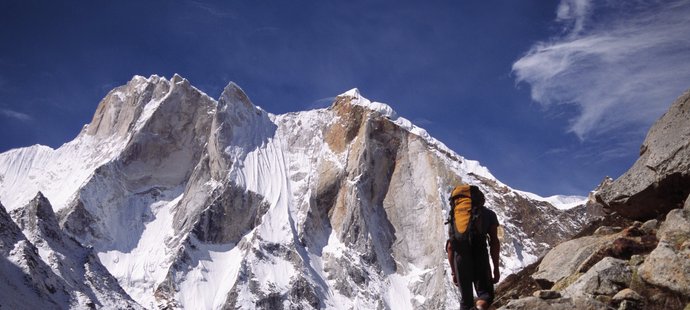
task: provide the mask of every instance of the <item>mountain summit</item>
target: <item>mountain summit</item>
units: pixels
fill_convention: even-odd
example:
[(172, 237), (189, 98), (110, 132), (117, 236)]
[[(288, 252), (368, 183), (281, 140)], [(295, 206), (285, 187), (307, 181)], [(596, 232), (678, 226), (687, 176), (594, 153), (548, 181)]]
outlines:
[[(465, 159), (398, 114), (388, 105), (368, 100), (355, 89), (337, 96), (330, 108), (276, 115), (256, 107), (238, 85), (230, 83), (216, 101), (176, 74), (171, 80), (153, 75), (148, 78), (137, 76), (125, 85), (115, 88), (101, 101), (92, 120), (75, 139), (54, 150), (44, 146), (34, 146), (0, 153), (0, 200), (11, 214), (25, 214), (13, 219), (22, 223), (11, 233), (2, 233), (4, 272), (24, 259), (5, 248), (21, 246), (35, 256), (45, 276), (84, 283), (64, 292), (40, 291), (61, 308), (78, 308), (81, 301), (97, 305), (113, 305), (115, 300), (133, 308), (242, 309), (328, 308), (397, 309), (458, 307), (458, 296), (451, 279), (443, 245), (446, 238), (447, 196), (452, 186), (460, 182), (478, 185), (485, 193), (488, 206), (497, 213), (502, 226), (501, 271), (511, 273), (536, 260), (552, 246), (574, 235), (590, 218), (582, 206), (560, 211), (553, 204), (563, 199), (542, 197), (513, 189), (499, 181), (477, 162)], [(46, 241), (48, 231), (94, 259), (74, 262), (92, 277), (118, 280), (108, 285), (95, 285), (53, 263), (55, 254), (65, 246)], [(18, 301), (3, 298), (2, 305), (16, 305)], [(41, 285), (23, 281), (28, 291)], [(55, 212), (44, 211), (48, 204)], [(569, 205), (579, 204), (570, 197)]]

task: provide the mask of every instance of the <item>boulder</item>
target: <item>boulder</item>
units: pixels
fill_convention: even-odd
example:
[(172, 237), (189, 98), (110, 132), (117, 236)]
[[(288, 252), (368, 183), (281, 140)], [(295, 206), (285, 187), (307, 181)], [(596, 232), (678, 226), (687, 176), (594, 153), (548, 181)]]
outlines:
[(594, 233), (593, 235), (598, 236), (608, 235), (620, 232), (622, 231), (622, 228), (620, 227), (600, 226), (602, 227), (597, 228)]
[(658, 226), (658, 222), (656, 219), (652, 219), (652, 220), (647, 221), (641, 225), (640, 229), (646, 233), (649, 234), (653, 234), (655, 233)]
[(572, 309), (573, 307), (572, 303), (568, 300), (559, 299), (553, 300), (545, 300), (538, 297), (527, 297), (523, 298), (510, 301), (505, 307), (499, 309), (511, 310), (544, 309), (551, 309), (555, 310), (566, 309)]
[(639, 303), (634, 301), (628, 300), (623, 300), (620, 304), (618, 310), (638, 310), (642, 309)]
[(632, 278), (632, 270), (626, 261), (609, 257), (605, 257), (569, 286), (563, 290), (562, 295), (572, 297), (587, 297), (601, 295), (607, 295), (611, 296), (629, 286)]
[(639, 302), (643, 301), (643, 297), (639, 294), (633, 290), (629, 288), (626, 288), (617, 293), (613, 296), (612, 301), (612, 302), (616, 303), (620, 303), (625, 300), (631, 300), (629, 301)]
[(618, 236), (616, 235), (607, 235), (605, 236), (592, 236), (584, 237), (568, 241), (560, 244), (546, 254), (538, 268), (537, 272), (532, 276), (542, 288), (548, 289), (555, 283), (577, 272), (581, 265), (592, 255), (608, 245), (613, 240)]
[(533, 296), (536, 297), (543, 299), (553, 299), (560, 298), (561, 296), (560, 292), (551, 290), (539, 290), (535, 292), (534, 292)]
[(639, 269), (639, 275), (645, 281), (654, 285), (666, 288), (690, 298), (690, 210), (684, 209), (677, 209), (668, 213), (666, 220), (659, 229), (658, 234), (660, 241), (658, 245), (649, 255)]
[(569, 310), (573, 309), (592, 310), (607, 309), (606, 304), (600, 302), (589, 298), (567, 298), (545, 299), (531, 296), (528, 297), (512, 300), (505, 306), (500, 308), (502, 310), (531, 310), (535, 309), (544, 310)]
[(634, 165), (624, 174), (614, 181), (606, 184), (596, 193), (596, 200), (604, 205), (606, 209), (617, 212), (626, 217), (639, 220), (648, 220), (666, 213), (672, 209), (681, 207), (684, 200), (690, 192), (690, 92), (686, 92), (674, 102), (667, 112), (653, 125), (644, 141), (640, 151), (640, 156)]
[(660, 239), (667, 239), (672, 238), (677, 235), (685, 235), (690, 233), (690, 210), (686, 209), (676, 209), (669, 212), (664, 223), (660, 226), (658, 230), (657, 235)]
[(644, 255), (632, 255), (629, 261), (629, 264), (634, 267), (638, 266), (642, 264), (646, 258), (646, 256)]

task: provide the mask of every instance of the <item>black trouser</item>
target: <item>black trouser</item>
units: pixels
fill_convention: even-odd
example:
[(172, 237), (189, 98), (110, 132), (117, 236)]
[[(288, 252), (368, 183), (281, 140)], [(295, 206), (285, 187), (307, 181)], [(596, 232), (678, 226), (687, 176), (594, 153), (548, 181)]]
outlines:
[(488, 253), (485, 248), (476, 248), (472, 249), (466, 246), (458, 246), (454, 248), (454, 259), (457, 282), (459, 286), (461, 294), (460, 310), (467, 310), (474, 307), (473, 286), (476, 291), (478, 298), (492, 304), (494, 297), (494, 289), (492, 279)]

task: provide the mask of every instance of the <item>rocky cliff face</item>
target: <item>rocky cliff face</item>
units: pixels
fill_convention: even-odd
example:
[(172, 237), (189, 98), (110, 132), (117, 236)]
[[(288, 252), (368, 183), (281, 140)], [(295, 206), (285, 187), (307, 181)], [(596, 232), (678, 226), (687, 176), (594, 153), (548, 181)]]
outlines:
[[(624, 225), (592, 225), (596, 230), (579, 238), (562, 243), (547, 253), (539, 263), (526, 269), (521, 275), (510, 279), (511, 285), (504, 285), (499, 288), (499, 304), (505, 309), (686, 309), (690, 306), (690, 216), (688, 140), (690, 133), (690, 93), (685, 93), (672, 105), (667, 113), (652, 127), (642, 147), (640, 159), (625, 174), (615, 181), (606, 179), (595, 192), (594, 198), (612, 213), (594, 223), (608, 222)], [(534, 296), (524, 297), (525, 293), (532, 291)], [(645, 218), (645, 222), (633, 221)], [(598, 204), (591, 200), (590, 205)]]
[[(574, 235), (593, 216), (582, 207), (563, 211), (554, 208), (545, 198), (514, 190), (499, 181), (476, 162), (463, 158), (394, 112), (389, 106), (365, 99), (355, 90), (339, 95), (330, 108), (275, 116), (253, 105), (245, 93), (236, 84), (229, 84), (216, 102), (176, 75), (170, 80), (154, 76), (147, 79), (140, 76), (110, 92), (99, 105), (93, 120), (76, 139), (56, 150), (36, 146), (0, 154), (0, 199), (7, 205), (19, 227), (3, 233), (3, 243), (26, 244), (25, 253), (34, 253), (33, 242), (46, 257), (33, 255), (41, 272), (58, 275), (55, 281), (84, 289), (83, 299), (107, 306), (113, 299), (133, 307), (260, 309), (308, 308), (427, 309), (457, 307), (458, 296), (449, 276), (444, 249), (448, 191), (459, 182), (476, 184), (486, 193), (487, 205), (497, 213), (503, 227), (501, 261), (504, 273), (511, 273), (536, 260), (553, 245)], [(66, 293), (45, 301), (75, 308), (72, 295)], [(89, 272), (102, 275), (103, 283), (94, 283)], [(44, 194), (29, 203), (39, 190)], [(64, 252), (79, 253), (68, 257)]]
[(675, 101), (667, 112), (653, 125), (644, 141), (640, 151), (640, 157), (632, 167), (622, 176), (607, 185), (597, 192), (597, 200), (610, 209), (631, 218), (642, 220), (647, 220), (665, 214), (672, 209), (681, 207), (685, 198), (690, 194), (690, 123), (688, 119), (690, 115), (690, 92), (686, 92)]

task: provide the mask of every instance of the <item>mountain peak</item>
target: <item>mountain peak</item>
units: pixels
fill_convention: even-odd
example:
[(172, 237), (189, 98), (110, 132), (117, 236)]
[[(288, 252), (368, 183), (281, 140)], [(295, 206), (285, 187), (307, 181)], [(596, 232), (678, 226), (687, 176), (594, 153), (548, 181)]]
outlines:
[(354, 88), (338, 96), (339, 97), (349, 97), (353, 99), (349, 103), (362, 106), (370, 110), (380, 113), (380, 114), (389, 118), (394, 119), (398, 118), (397, 113), (387, 104), (370, 100), (362, 96), (358, 88)]
[(219, 101), (219, 105), (222, 106), (229, 104), (235, 104), (239, 103), (248, 108), (255, 108), (254, 104), (251, 101), (242, 88), (235, 83), (231, 81), (226, 86), (220, 96)]
[(33, 199), (23, 208), (12, 211), (12, 215), (20, 227), (36, 232), (40, 232), (43, 236), (55, 239), (58, 239), (60, 235), (57, 218), (54, 212), (51, 204), (45, 196), (39, 191)]
[[(257, 108), (238, 85), (230, 81), (217, 101), (199, 93), (177, 74), (169, 80), (156, 76), (135, 78), (107, 94), (86, 133), (56, 150), (37, 151), (30, 161), (19, 152), (0, 154), (0, 199), (11, 202), (12, 217), (23, 219), (21, 228), (47, 258), (39, 257), (64, 274), (72, 274), (69, 284), (82, 283), (87, 269), (99, 278), (106, 275), (116, 291), (118, 281), (127, 294), (116, 298), (128, 304), (128, 294), (142, 306), (157, 307), (254, 309), (259, 304), (301, 308), (440, 308), (457, 303), (445, 293), (454, 286), (444, 270), (443, 245), (446, 238), (443, 220), (449, 212), (446, 200), (450, 185), (464, 182), (481, 186), (491, 206), (505, 226), (504, 274), (536, 260), (548, 245), (574, 233), (584, 219), (574, 214), (567, 214), (518, 193), (494, 179), (480, 163), (464, 159), (406, 119), (398, 116), (388, 104), (368, 100), (355, 88), (339, 96), (332, 108), (274, 115)], [(62, 227), (55, 223), (55, 215), (41, 193), (28, 208), (26, 202), (40, 189), (57, 209)], [(531, 232), (541, 223), (557, 221), (568, 225)], [(104, 268), (84, 265), (93, 252)], [(50, 257), (80, 251), (54, 263)], [(70, 241), (81, 242), (87, 249), (81, 249)], [(419, 226), (430, 228), (420, 234)]]
[[(398, 116), (391, 106), (385, 103), (370, 100), (362, 96), (358, 88), (354, 88), (336, 97), (339, 98), (350, 98), (347, 102), (350, 104), (361, 106), (372, 111), (379, 113), (403, 129), (416, 135), (428, 142), (433, 147), (450, 157), (462, 162), (463, 168), (472, 173), (486, 178), (498, 181), (486, 167), (482, 166), (479, 162), (472, 160), (467, 160), (462, 157), (449, 148), (443, 143), (434, 138), (424, 129), (415, 125), (409, 120), (403, 117)], [(336, 104), (342, 101), (336, 100)]]
[(186, 79), (181, 76), (177, 73), (174, 73), (173, 78), (172, 76), (171, 82), (176, 83), (184, 81), (186, 81)]
[(164, 77), (155, 74), (151, 74), (148, 78), (144, 76), (140, 75), (134, 75), (130, 81), (127, 83), (135, 83), (139, 84), (144, 83), (157, 83), (161, 81), (167, 82), (168, 80)]
[(345, 92), (338, 96), (346, 97), (360, 98), (360, 92), (358, 88), (353, 88)]

